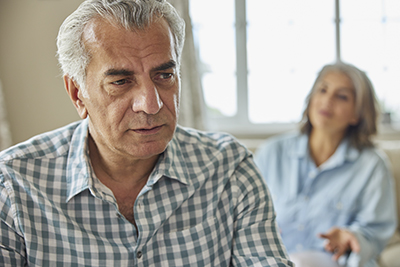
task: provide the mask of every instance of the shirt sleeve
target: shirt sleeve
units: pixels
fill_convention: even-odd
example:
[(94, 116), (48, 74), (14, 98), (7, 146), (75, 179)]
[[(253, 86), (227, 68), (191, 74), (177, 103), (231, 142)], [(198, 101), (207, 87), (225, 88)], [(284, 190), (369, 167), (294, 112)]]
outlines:
[(360, 246), (360, 253), (350, 253), (347, 262), (346, 267), (368, 266), (368, 262), (373, 261), (377, 258), (394, 232), (397, 224), (396, 213), (396, 207), (393, 180), (390, 170), (381, 158), (377, 163), (371, 175), (370, 181), (365, 188), (361, 200), (363, 209), (357, 215), (353, 223), (348, 228), (358, 239)]
[(234, 236), (232, 256), (232, 266), (295, 266), (288, 260), (288, 256), (285, 248), (282, 242), (275, 219), (275, 213), (269, 192), (256, 167), (251, 156), (249, 156), (242, 161), (234, 173), (232, 178), (237, 184), (237, 202), (235, 214), (234, 232)]
[(14, 222), (12, 209), (10, 200), (8, 196), (7, 191), (3, 184), (0, 184), (0, 263), (5, 267), (26, 266), (26, 257), (24, 240), (22, 236), (17, 233)]

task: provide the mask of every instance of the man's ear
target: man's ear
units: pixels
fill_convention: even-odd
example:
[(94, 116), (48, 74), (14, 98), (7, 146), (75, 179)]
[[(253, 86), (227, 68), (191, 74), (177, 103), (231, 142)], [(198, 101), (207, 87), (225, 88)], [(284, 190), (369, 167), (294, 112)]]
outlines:
[(86, 107), (82, 98), (82, 93), (80, 87), (76, 82), (76, 81), (67, 75), (65, 75), (64, 78), (64, 84), (68, 94), (78, 113), (81, 118), (84, 119), (87, 117), (88, 113)]

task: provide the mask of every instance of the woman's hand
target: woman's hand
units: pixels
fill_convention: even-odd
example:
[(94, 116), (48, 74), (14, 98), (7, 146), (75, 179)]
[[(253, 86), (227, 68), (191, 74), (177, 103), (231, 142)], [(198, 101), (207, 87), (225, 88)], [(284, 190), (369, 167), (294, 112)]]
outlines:
[(327, 251), (334, 253), (332, 258), (336, 261), (344, 254), (349, 250), (350, 250), (356, 253), (360, 252), (360, 246), (358, 241), (356, 237), (350, 232), (346, 230), (334, 227), (327, 232), (328, 233), (319, 234), (319, 237), (326, 239), (326, 243), (324, 247)]

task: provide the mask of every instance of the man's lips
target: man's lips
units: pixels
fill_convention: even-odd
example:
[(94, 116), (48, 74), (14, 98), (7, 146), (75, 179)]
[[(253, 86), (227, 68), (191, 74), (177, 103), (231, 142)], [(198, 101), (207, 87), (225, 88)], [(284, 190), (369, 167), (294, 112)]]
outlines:
[(154, 134), (159, 132), (163, 126), (164, 125), (159, 125), (161, 126), (157, 126), (149, 128), (144, 128), (134, 129), (131, 131), (135, 131), (133, 132), (141, 134), (145, 135), (149, 135)]

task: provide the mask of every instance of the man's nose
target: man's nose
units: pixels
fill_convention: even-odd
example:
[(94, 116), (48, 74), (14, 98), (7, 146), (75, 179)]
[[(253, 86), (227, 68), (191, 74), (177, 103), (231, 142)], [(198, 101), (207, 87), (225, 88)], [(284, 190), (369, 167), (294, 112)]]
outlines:
[(160, 97), (158, 90), (155, 85), (151, 82), (146, 82), (148, 83), (144, 84), (139, 88), (138, 88), (134, 97), (133, 102), (132, 108), (134, 112), (144, 112), (147, 114), (152, 114), (152, 115), (156, 114), (160, 111), (163, 106), (163, 103)]

